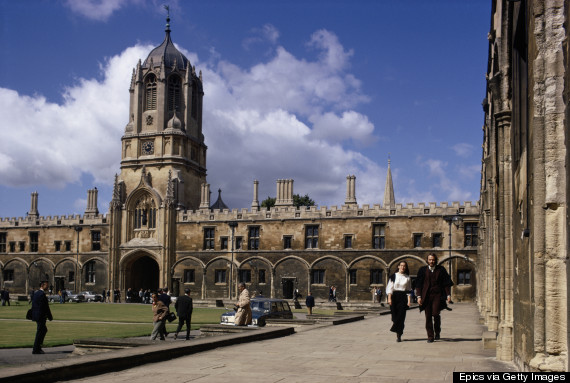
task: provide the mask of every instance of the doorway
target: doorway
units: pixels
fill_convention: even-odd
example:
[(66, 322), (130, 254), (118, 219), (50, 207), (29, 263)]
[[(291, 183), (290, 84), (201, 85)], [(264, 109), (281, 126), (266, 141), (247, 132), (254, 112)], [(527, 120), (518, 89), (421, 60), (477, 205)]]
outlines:
[(126, 267), (125, 272), (126, 272), (125, 279), (125, 291), (129, 288), (133, 289), (133, 291), (139, 291), (141, 288), (145, 290), (149, 289), (153, 292), (157, 291), (159, 287), (159, 268), (157, 262), (149, 256), (142, 256), (134, 261), (131, 265)]
[(283, 299), (293, 299), (294, 287), (296, 278), (282, 278), (283, 294)]

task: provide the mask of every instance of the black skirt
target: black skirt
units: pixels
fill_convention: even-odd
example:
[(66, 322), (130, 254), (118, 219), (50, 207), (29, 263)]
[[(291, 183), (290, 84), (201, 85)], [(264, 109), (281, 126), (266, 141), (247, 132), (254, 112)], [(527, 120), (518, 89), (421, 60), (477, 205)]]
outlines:
[(390, 331), (395, 332), (400, 335), (403, 334), (405, 318), (406, 318), (406, 312), (408, 308), (408, 300), (407, 293), (403, 291), (393, 291), (392, 296), (392, 305), (390, 306), (391, 310), (392, 320), (393, 324)]

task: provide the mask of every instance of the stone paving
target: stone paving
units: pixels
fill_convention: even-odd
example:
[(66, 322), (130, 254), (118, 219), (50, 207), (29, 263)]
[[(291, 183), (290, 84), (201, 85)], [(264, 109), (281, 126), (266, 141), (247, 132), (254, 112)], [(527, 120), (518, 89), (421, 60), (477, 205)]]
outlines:
[(484, 350), (481, 339), (484, 328), (478, 322), (479, 314), (474, 304), (453, 304), (453, 311), (442, 313), (442, 340), (430, 344), (426, 342), (424, 315), (417, 310), (409, 310), (402, 343), (396, 343), (395, 334), (388, 331), (391, 323), (389, 315), (372, 317), (362, 321), (336, 326), (321, 327), (303, 331), (281, 338), (221, 348), (163, 362), (146, 365), (75, 381), (104, 383), (111, 382), (121, 382), (154, 383), (158, 380), (168, 382), (195, 382), (200, 383), (239, 382), (278, 382), (347, 383), (453, 381), (453, 371), (474, 372), (517, 371), (513, 364), (495, 361), (494, 350)]

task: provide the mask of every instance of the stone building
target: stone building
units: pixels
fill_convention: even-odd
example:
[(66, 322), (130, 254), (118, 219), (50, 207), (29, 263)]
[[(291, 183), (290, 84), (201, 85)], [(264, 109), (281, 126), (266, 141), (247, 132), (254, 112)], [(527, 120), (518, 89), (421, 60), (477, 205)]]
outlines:
[(32, 194), (31, 208), (26, 217), (0, 219), (0, 265), (3, 270), (1, 284), (13, 293), (23, 294), (41, 279), (48, 279), (55, 289), (91, 290), (139, 288), (152, 289), (167, 286), (176, 294), (185, 287), (191, 287), (193, 296), (201, 300), (235, 296), (237, 282), (244, 281), (255, 292), (274, 297), (292, 298), (295, 288), (304, 296), (310, 289), (317, 298), (327, 299), (331, 284), (337, 287), (337, 299), (341, 301), (370, 301), (373, 287), (385, 288), (389, 274), (394, 272), (399, 260), (407, 260), (413, 275), (424, 264), (428, 253), (434, 252), (450, 270), (456, 283), (452, 293), (455, 300), (469, 300), (475, 298), (479, 205), (468, 202), (460, 203), (396, 204), (389, 163), (383, 204), (358, 205), (356, 195), (356, 176), (348, 176), (346, 182), (346, 200), (339, 206), (295, 207), (293, 203), (293, 180), (277, 179), (275, 208), (261, 208), (258, 198), (258, 181), (253, 181), (251, 207), (229, 210), (219, 196), (213, 205), (210, 200), (210, 187), (206, 179), (206, 147), (202, 130), (202, 79), (186, 57), (173, 46), (168, 23), (165, 40), (137, 65), (131, 78), (129, 119), (122, 138), (121, 171), (116, 177), (108, 213), (102, 216), (97, 209), (97, 189), (88, 190), (88, 206), (83, 216), (39, 217), (37, 193)]
[(525, 370), (568, 371), (568, 291), (569, 221), (567, 209), (570, 195), (568, 146), (569, 142), (568, 105), (570, 86), (568, 32), (570, 9), (568, 1), (521, 0), (517, 1), (493, 0), (487, 74), (487, 96), (483, 103), (485, 114), (480, 209), (480, 233), (477, 284), (477, 299), (483, 319), (489, 330), (497, 333), (497, 358), (514, 362)]

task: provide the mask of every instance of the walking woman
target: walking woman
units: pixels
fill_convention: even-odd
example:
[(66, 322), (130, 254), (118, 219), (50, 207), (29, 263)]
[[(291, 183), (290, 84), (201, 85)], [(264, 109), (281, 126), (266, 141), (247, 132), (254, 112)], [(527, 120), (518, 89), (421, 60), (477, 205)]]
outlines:
[(401, 342), (401, 337), (403, 333), (406, 315), (406, 311), (411, 304), (411, 280), (409, 276), (409, 269), (406, 261), (401, 261), (398, 266), (398, 272), (390, 276), (386, 291), (388, 303), (390, 305), (393, 324), (390, 331), (397, 333), (397, 342)]
[(161, 340), (165, 340), (164, 334), (165, 332), (165, 323), (164, 319), (168, 312), (168, 308), (163, 302), (158, 299), (158, 295), (154, 292), (152, 295), (153, 327), (154, 325), (150, 340), (155, 340), (158, 336)]

